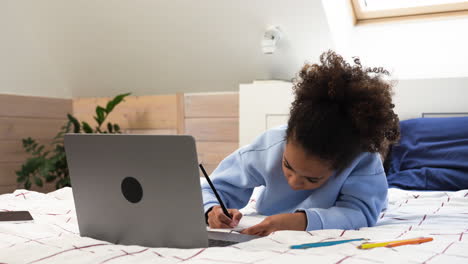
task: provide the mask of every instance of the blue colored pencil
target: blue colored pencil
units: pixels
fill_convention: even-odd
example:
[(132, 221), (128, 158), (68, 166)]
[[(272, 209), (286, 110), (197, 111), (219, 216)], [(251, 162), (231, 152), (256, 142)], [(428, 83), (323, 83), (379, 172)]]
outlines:
[(303, 244), (290, 246), (291, 249), (301, 249), (314, 248), (318, 247), (331, 246), (345, 243), (357, 241), (368, 240), (364, 238), (357, 238), (359, 239), (354, 239), (342, 240), (334, 241), (320, 242)]

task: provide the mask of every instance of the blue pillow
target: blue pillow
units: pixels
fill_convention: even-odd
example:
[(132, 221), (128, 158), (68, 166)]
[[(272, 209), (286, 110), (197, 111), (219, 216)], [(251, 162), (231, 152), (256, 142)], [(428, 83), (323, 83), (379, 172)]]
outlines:
[(453, 190), (468, 189), (468, 117), (451, 117), (449, 118), (420, 118), (402, 121), (400, 122), (401, 136), (400, 142), (392, 146), (391, 152), (389, 156), (389, 166), (387, 176), (389, 186), (403, 189), (420, 190)]

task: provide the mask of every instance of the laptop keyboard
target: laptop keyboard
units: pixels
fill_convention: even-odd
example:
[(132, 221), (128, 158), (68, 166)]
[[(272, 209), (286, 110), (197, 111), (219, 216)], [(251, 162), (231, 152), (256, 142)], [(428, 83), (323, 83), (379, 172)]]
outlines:
[(221, 240), (209, 239), (208, 242), (208, 247), (224, 247), (236, 244), (239, 242), (229, 241)]

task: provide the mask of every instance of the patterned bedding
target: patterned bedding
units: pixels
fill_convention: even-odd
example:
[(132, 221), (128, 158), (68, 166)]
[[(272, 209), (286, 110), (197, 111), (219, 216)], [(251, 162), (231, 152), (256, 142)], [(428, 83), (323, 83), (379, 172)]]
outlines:
[[(260, 263), (334, 263), (338, 264), (357, 263), (468, 263), (468, 190), (453, 192), (423, 192), (389, 189), (389, 205), (387, 210), (381, 214), (377, 226), (358, 230), (323, 230), (310, 232), (300, 231), (282, 231), (263, 238), (223, 248), (178, 249), (170, 248), (149, 248), (138, 246), (128, 246), (116, 245), (93, 239), (79, 236), (71, 188), (64, 188), (48, 194), (44, 194), (25, 190), (17, 190), (13, 193), (0, 195), (0, 211), (15, 210), (29, 210), (35, 219), (34, 223), (0, 223), (0, 263), (94, 263), (98, 264), (109, 263), (230, 263), (237, 264)], [(290, 250), (289, 246), (297, 244), (355, 238), (368, 238), (374, 240), (389, 240), (420, 237), (420, 236), (433, 237), (434, 241), (418, 245), (411, 245), (392, 248), (378, 248), (366, 250), (356, 249), (360, 242), (355, 242), (327, 247), (314, 248), (303, 250)], [(259, 219), (254, 210), (255, 203), (253, 199), (244, 211), (246, 219)]]

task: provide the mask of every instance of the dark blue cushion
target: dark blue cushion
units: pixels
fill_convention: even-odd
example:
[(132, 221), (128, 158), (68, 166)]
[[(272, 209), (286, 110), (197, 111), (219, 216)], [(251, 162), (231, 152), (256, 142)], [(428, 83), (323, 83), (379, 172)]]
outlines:
[(422, 190), (453, 190), (468, 189), (468, 117), (453, 117), (449, 118), (420, 118), (402, 121), (400, 122), (401, 134), (401, 138), (398, 144), (393, 145), (392, 150), (389, 156), (389, 167), (387, 175), (387, 179), (390, 187), (395, 187), (403, 189)]

